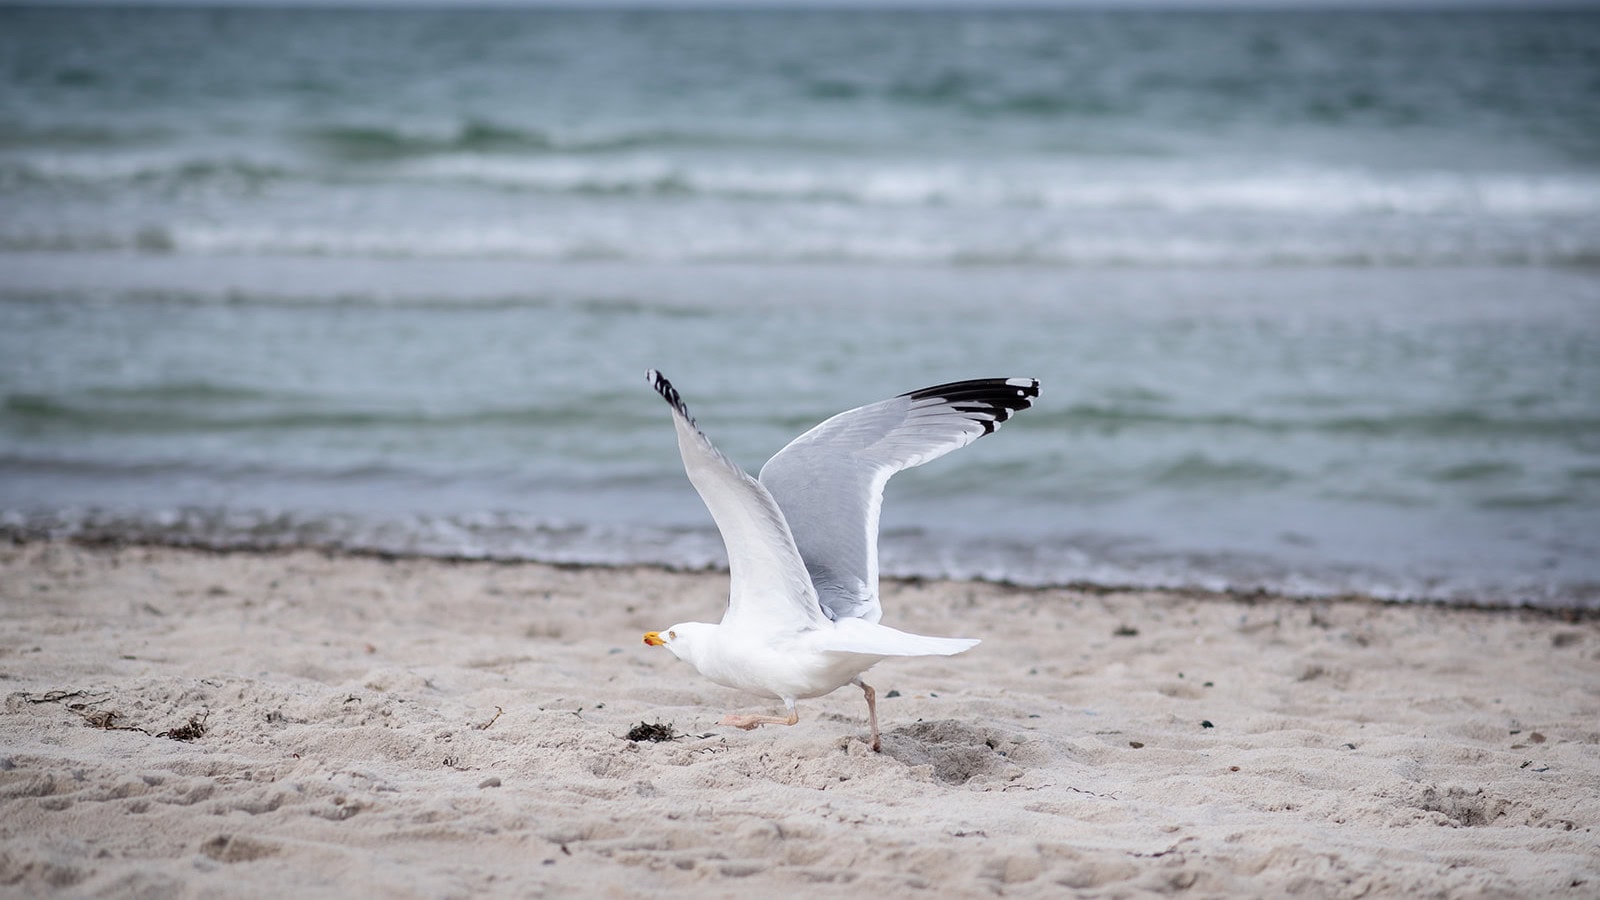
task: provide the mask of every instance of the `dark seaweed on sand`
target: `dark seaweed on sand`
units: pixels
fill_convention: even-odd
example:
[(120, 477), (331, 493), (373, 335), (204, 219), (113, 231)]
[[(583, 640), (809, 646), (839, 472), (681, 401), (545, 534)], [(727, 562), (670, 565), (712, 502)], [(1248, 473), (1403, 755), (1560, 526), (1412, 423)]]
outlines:
[(642, 721), (637, 725), (632, 727), (626, 735), (627, 740), (638, 742), (642, 741), (661, 742), (674, 740), (679, 737), (672, 725), (660, 723), (648, 724)]
[(167, 737), (174, 740), (186, 742), (193, 741), (204, 735), (208, 729), (205, 719), (209, 716), (207, 714), (203, 716), (192, 716), (186, 724), (170, 730), (158, 733), (156, 737)]

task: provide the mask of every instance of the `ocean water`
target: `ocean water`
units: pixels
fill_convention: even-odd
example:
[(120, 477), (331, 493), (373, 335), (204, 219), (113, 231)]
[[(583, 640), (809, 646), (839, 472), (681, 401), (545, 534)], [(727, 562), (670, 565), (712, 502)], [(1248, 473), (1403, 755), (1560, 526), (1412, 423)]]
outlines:
[(682, 473), (667, 412), (642, 378), (650, 366), (671, 376), (711, 437), (752, 472), (791, 437), (836, 411), (937, 382), (992, 375), (1041, 377), (1041, 401), (992, 438), (890, 482), (883, 518), (885, 573), (1058, 583), (1169, 585), (1592, 607), (1600, 596), (1600, 15), (1572, 13), (910, 13), (143, 10), (0, 9), (0, 530), (233, 546), (317, 545), (405, 553), (705, 566), (722, 561), (721, 541)]

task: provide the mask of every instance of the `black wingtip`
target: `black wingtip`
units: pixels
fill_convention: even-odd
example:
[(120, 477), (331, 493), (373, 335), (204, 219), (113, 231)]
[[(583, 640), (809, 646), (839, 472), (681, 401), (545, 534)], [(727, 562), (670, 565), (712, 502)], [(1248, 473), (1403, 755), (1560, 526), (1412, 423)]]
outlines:
[(915, 400), (942, 400), (958, 411), (977, 414), (974, 419), (982, 424), (986, 435), (991, 433), (1016, 412), (1030, 408), (1040, 392), (1039, 380), (1035, 378), (993, 378), (954, 382), (921, 389), (902, 395)]
[(683, 417), (693, 423), (693, 419), (690, 415), (678, 392), (667, 378), (657, 370), (651, 369), (646, 372), (647, 380), (656, 392)]

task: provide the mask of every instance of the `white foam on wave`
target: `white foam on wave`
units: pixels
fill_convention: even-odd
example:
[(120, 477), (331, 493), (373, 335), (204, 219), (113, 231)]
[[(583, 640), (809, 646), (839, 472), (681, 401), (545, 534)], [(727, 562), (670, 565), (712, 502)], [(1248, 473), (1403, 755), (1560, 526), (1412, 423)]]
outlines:
[(447, 182), (458, 181), (534, 191), (639, 194), (671, 193), (785, 202), (832, 202), (873, 206), (1036, 207), (1063, 210), (1145, 210), (1181, 213), (1225, 212), (1336, 215), (1371, 213), (1406, 215), (1600, 215), (1600, 177), (1579, 173), (1560, 175), (1511, 172), (1380, 171), (1304, 166), (1252, 170), (1238, 167), (1134, 165), (1076, 160), (1069, 163), (1011, 161), (1000, 167), (986, 161), (900, 160), (882, 163), (788, 159), (732, 162), (713, 158), (677, 159), (653, 154), (618, 158), (455, 155), (414, 162), (394, 169), (395, 178)]
[(518, 221), (408, 223), (371, 220), (343, 223), (189, 221), (132, 227), (87, 223), (64, 229), (22, 220), (0, 224), (0, 252), (130, 252), (207, 256), (285, 256), (414, 259), (498, 259), (549, 262), (612, 261), (650, 263), (869, 264), (948, 266), (1157, 267), (1532, 265), (1587, 265), (1600, 258), (1600, 234), (1554, 222), (1513, 229), (1492, 229), (1473, 221), (1424, 229), (1398, 227), (1377, 219), (1311, 227), (1290, 216), (1205, 223), (1159, 221), (1144, 217), (1090, 217), (1018, 222), (1010, 232), (996, 224), (953, 221), (946, 217), (858, 217), (826, 215), (744, 218), (646, 215), (642, 210), (615, 209), (602, 216), (583, 213)]
[(1240, 168), (1009, 161), (1006, 165), (930, 159), (869, 163), (782, 159), (755, 162), (643, 155), (621, 157), (461, 154), (344, 169), (301, 165), (284, 159), (240, 152), (182, 154), (142, 149), (111, 154), (31, 153), (0, 157), (0, 179), (101, 184), (168, 178), (222, 179), (238, 172), (272, 172), (284, 179), (318, 182), (354, 177), (367, 186), (386, 181), (472, 184), (556, 193), (683, 194), (784, 202), (828, 202), (883, 206), (1038, 207), (1067, 210), (1148, 210), (1178, 212), (1252, 212), (1333, 215), (1371, 212), (1414, 215), (1600, 215), (1600, 177), (1581, 173), (1557, 175), (1510, 172), (1414, 171), (1384, 172), (1333, 168), (1293, 167), (1251, 171)]

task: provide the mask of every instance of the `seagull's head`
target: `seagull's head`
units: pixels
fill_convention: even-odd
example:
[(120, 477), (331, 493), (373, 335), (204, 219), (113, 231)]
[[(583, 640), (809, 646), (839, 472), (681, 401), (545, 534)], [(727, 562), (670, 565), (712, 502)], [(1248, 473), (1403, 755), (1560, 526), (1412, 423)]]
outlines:
[(706, 630), (715, 627), (702, 623), (678, 623), (665, 631), (648, 631), (643, 637), (643, 642), (649, 646), (664, 646), (679, 658), (693, 663), (696, 650), (698, 646), (697, 641), (702, 639)]

